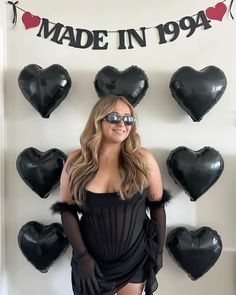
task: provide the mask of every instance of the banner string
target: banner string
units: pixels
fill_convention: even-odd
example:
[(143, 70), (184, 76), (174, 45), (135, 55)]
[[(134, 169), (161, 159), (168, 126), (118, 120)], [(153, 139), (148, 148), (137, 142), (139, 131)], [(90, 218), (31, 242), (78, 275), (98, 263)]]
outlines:
[[(12, 5), (13, 7), (13, 19), (12, 23), (14, 24), (13, 28), (14, 28), (17, 22), (17, 9), (18, 9), (24, 12), (28, 12), (27, 11), (16, 5), (20, 2), (18, 1), (15, 2), (9, 1), (7, 3)], [(232, 19), (234, 20), (234, 18), (231, 11), (234, 0), (231, 0), (229, 7), (229, 12)], [(107, 30), (107, 32), (111, 33), (115, 32), (116, 34), (118, 30)], [(144, 27), (147, 29), (152, 29), (156, 27), (154, 26), (150, 26), (152, 27)], [(56, 25), (56, 23), (49, 21), (50, 24), (52, 24)], [(226, 0), (225, 0), (218, 2), (221, 3), (226, 2)], [(193, 14), (195, 15), (191, 15), (191, 16), (195, 16), (198, 14)], [(141, 30), (139, 29), (135, 30), (137, 31)], [(181, 20), (176, 21), (178, 22)]]
[(19, 8), (15, 5), (18, 4), (18, 1), (15, 2), (9, 1), (7, 3), (12, 5), (13, 7), (13, 21), (12, 22), (14, 26), (12, 27), (14, 28), (17, 22), (17, 9), (15, 8)]
[(231, 0), (229, 8), (230, 15), (233, 20), (234, 20), (234, 18), (231, 11), (234, 0)]

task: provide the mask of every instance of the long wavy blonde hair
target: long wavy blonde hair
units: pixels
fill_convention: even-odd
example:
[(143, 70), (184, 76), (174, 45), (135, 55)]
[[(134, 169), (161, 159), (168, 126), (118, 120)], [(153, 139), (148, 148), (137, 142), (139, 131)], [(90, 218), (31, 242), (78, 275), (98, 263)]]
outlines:
[[(84, 130), (81, 135), (80, 140), (81, 148), (69, 161), (67, 170), (69, 175), (69, 184), (70, 194), (72, 198), (77, 204), (81, 206), (84, 204), (86, 196), (86, 185), (92, 180), (99, 168), (99, 154), (102, 144), (102, 132), (101, 123), (105, 116), (111, 112), (118, 100), (121, 100), (129, 106), (132, 116), (136, 116), (134, 109), (130, 103), (123, 96), (107, 96), (100, 99), (94, 106), (91, 112)], [(140, 150), (140, 136), (138, 135), (136, 125), (133, 125), (128, 136), (121, 144), (121, 150), (119, 158), (119, 165), (121, 180), (120, 195), (125, 199), (129, 199), (138, 191), (142, 192), (144, 188), (148, 186), (148, 181), (149, 171), (147, 163)]]

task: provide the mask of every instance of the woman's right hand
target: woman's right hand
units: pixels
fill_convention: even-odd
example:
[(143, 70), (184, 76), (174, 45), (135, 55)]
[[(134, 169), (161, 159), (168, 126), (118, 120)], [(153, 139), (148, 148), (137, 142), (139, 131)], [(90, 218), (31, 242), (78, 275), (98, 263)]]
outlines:
[(78, 273), (77, 284), (79, 293), (87, 295), (93, 295), (100, 294), (100, 289), (96, 277), (103, 277), (103, 276), (98, 265), (94, 259), (87, 253), (78, 258), (77, 260), (76, 258), (78, 270), (77, 268)]

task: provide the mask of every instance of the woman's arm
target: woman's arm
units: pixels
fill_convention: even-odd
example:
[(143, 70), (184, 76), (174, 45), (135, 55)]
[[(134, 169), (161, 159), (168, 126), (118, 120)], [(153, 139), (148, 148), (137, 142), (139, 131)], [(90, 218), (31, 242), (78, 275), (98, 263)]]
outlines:
[[(64, 166), (61, 176), (60, 181), (60, 197), (62, 202), (58, 202), (54, 204), (51, 208), (54, 213), (61, 213), (61, 219), (64, 231), (73, 249), (73, 257), (77, 263), (77, 267), (78, 277), (75, 279), (79, 288), (83, 288), (80, 286), (86, 285), (90, 289), (91, 293), (94, 293), (94, 289), (98, 292), (99, 288), (95, 274), (102, 276), (101, 273), (96, 263), (93, 259), (88, 252), (83, 239), (80, 229), (78, 214), (78, 206), (72, 201), (72, 197), (70, 194), (69, 185), (68, 164), (68, 160), (69, 162), (75, 153), (69, 154), (69, 156), (67, 161)], [(85, 294), (86, 294), (87, 290), (79, 290)]]
[(144, 148), (141, 148), (140, 150), (145, 159), (146, 159), (150, 173), (149, 178), (148, 195), (148, 199), (151, 201), (160, 201), (162, 198), (163, 191), (161, 175), (159, 167), (154, 157), (150, 151)]
[(60, 192), (61, 204), (66, 206), (67, 205), (68, 210), (64, 210), (64, 211), (59, 213), (61, 213), (61, 218), (64, 229), (65, 232), (72, 247), (74, 251), (74, 254), (79, 257), (82, 254), (87, 252), (87, 250), (82, 237), (79, 226), (79, 221), (77, 213), (77, 210), (74, 210), (77, 206), (73, 200), (72, 202), (72, 197), (70, 194), (69, 186), (68, 163), (74, 155), (75, 155), (76, 151), (70, 154), (63, 168), (60, 180)]
[(74, 158), (76, 154), (78, 154), (80, 150), (75, 150), (69, 154), (67, 161), (66, 161), (61, 174), (60, 181), (60, 197), (62, 202), (66, 202), (70, 204), (74, 203), (76, 203), (72, 201), (72, 198), (69, 191), (69, 179), (68, 170), (70, 161)]
[(149, 182), (148, 193), (148, 197), (147, 204), (150, 210), (150, 216), (152, 220), (156, 221), (157, 225), (156, 227), (157, 235), (158, 250), (156, 254), (156, 259), (155, 272), (157, 273), (163, 266), (163, 251), (165, 239), (166, 229), (166, 215), (164, 205), (166, 198), (166, 192), (164, 189), (164, 195), (163, 192), (162, 181), (159, 167), (153, 155), (146, 149), (142, 149), (142, 153), (146, 160), (149, 168), (150, 173)]

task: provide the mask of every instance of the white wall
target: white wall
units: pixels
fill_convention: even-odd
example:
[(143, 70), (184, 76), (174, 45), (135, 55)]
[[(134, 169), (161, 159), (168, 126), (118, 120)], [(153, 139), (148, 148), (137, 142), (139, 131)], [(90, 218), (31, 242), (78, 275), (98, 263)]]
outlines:
[[(2, 275), (3, 268), (3, 264), (4, 262), (2, 260), (4, 255), (3, 254), (3, 246), (4, 244), (3, 239), (4, 241), (3, 234), (4, 236), (3, 231), (4, 230), (2, 225), (4, 221), (4, 217), (3, 216), (4, 212), (3, 207), (4, 203), (3, 202), (4, 194), (3, 187), (4, 189), (3, 180), (3, 176), (4, 172), (3, 167), (4, 169), (2, 153), (4, 144), (3, 141), (2, 134), (4, 134), (3, 130), (1, 127), (1, 133), (0, 148), (1, 154), (0, 158), (1, 164), (0, 177), (1, 188), (0, 193), (0, 222), (1, 226), (0, 235), (0, 270)], [(4, 99), (3, 88), (3, 76), (2, 74), (4, 66), (3, 65), (3, 59), (1, 54), (0, 66), (1, 74), (1, 78), (0, 91), (1, 89), (0, 100), (1, 104), (0, 109), (0, 118), (1, 126), (2, 126), (2, 122), (4, 122), (4, 111), (3, 113), (4, 108), (3, 103)], [(1, 26), (0, 29), (0, 41), (2, 45), (3, 35), (3, 30)]]
[[(44, 293), (48, 295), (72, 295), (70, 284), (70, 251), (45, 274), (40, 273), (23, 257), (17, 245), (17, 234), (22, 225), (31, 220), (36, 220), (45, 224), (55, 221), (48, 209), (58, 198), (58, 191), (53, 192), (48, 199), (42, 200), (25, 185), (16, 171), (15, 162), (18, 155), (23, 149), (32, 146), (44, 151), (56, 147), (66, 152), (78, 147), (80, 136), (92, 105), (98, 100), (93, 84), (96, 73), (104, 66), (111, 65), (121, 70), (133, 65), (141, 67), (147, 74), (150, 86), (146, 96), (136, 108), (139, 115), (139, 131), (143, 140), (143, 144), (155, 154), (161, 169), (164, 185), (174, 193), (175, 197), (167, 211), (169, 229), (181, 225), (198, 227), (207, 225), (217, 230), (221, 236), (224, 246), (223, 253), (214, 267), (200, 279), (194, 282), (165, 254), (165, 266), (158, 276), (160, 286), (157, 293), (161, 295), (178, 294), (185, 295), (209, 294), (220, 295), (224, 292), (228, 295), (236, 295), (235, 275), (236, 271), (235, 264), (236, 253), (235, 218), (234, 210), (236, 201), (234, 194), (235, 156), (236, 152), (235, 127), (235, 113), (236, 109), (234, 79), (236, 65), (235, 54), (235, 22), (227, 15), (223, 22), (212, 21), (212, 28), (205, 31), (197, 29), (193, 36), (186, 38), (184, 31), (175, 42), (159, 45), (155, 29), (147, 30), (147, 46), (143, 48), (137, 46), (132, 50), (117, 50), (117, 34), (108, 37), (110, 49), (98, 51), (89, 49), (77, 49), (64, 45), (60, 45), (36, 36), (38, 28), (26, 31), (21, 21), (21, 13), (18, 11), (18, 23), (13, 31), (11, 26), (12, 8), (7, 8), (7, 63), (5, 101), (5, 117), (7, 121), (7, 139), (5, 203), (6, 239), (6, 267), (9, 290), (2, 295), (38, 295)], [(76, 27), (113, 30), (153, 26), (190, 15), (217, 3), (217, 1), (192, 1), (182, 0), (181, 4), (175, 0), (159, 1), (120, 1), (115, 3), (107, 0), (97, 2), (93, 1), (60, 1), (56, 0), (26, 1), (21, 0), (19, 5), (33, 14)], [(224, 71), (228, 80), (228, 86), (224, 95), (215, 107), (198, 123), (194, 123), (177, 104), (171, 96), (168, 87), (172, 73), (185, 64), (199, 70), (209, 65), (216, 65)], [(184, 145), (196, 151), (207, 145), (211, 146), (219, 150), (225, 161), (225, 170), (218, 182), (203, 196), (195, 204), (176, 186), (168, 174), (165, 162), (170, 151), (180, 145)], [(21, 94), (17, 84), (18, 75), (22, 68), (32, 62), (46, 68), (52, 64), (60, 64), (68, 70), (72, 79), (72, 88), (66, 100), (54, 111), (49, 119), (42, 119)]]
[(6, 287), (5, 280), (6, 276), (5, 261), (5, 226), (4, 201), (5, 197), (4, 190), (5, 186), (4, 181), (5, 177), (4, 176), (4, 170), (5, 142), (6, 144), (5, 137), (5, 127), (4, 104), (4, 72), (6, 64), (6, 51), (5, 49), (6, 45), (4, 28), (5, 30), (5, 5), (2, 3), (0, 3), (0, 293), (6, 291), (5, 287)]

